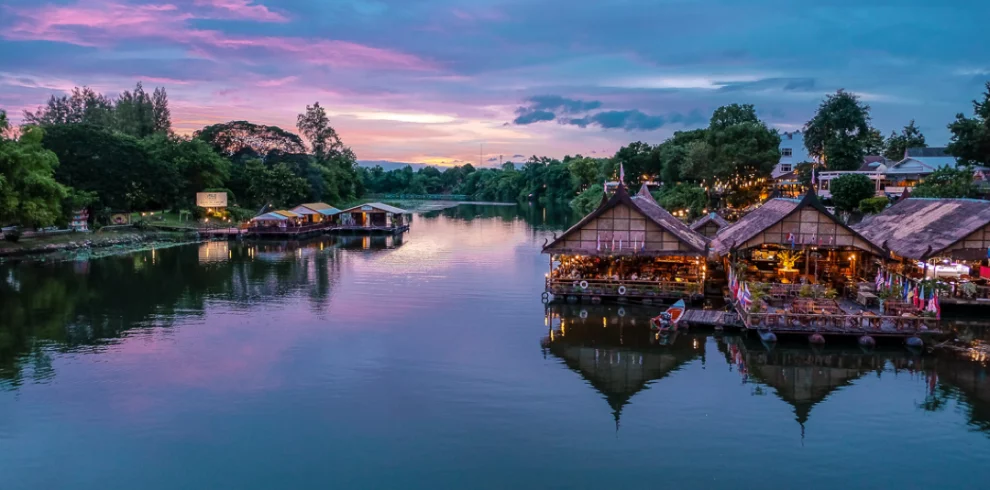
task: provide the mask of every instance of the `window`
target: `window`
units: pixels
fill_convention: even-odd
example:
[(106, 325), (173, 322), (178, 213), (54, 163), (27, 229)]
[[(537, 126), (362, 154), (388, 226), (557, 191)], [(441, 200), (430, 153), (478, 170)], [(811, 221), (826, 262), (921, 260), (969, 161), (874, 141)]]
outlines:
[(789, 163), (785, 164), (781, 163), (783, 164), (780, 164), (780, 171), (784, 173), (787, 173), (793, 171), (792, 164)]
[(784, 157), (791, 157), (792, 155), (792, 149), (790, 148), (782, 148), (781, 151), (781, 156)]

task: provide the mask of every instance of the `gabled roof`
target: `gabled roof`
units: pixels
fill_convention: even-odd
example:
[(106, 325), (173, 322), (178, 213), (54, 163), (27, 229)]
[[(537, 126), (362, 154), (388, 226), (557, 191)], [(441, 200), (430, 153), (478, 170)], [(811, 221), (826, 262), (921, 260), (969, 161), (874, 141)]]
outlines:
[(913, 259), (924, 260), (943, 251), (974, 232), (990, 224), (990, 201), (970, 199), (945, 199), (907, 198), (899, 201), (878, 215), (868, 217), (854, 227), (861, 234), (874, 242), (885, 242), (885, 246), (899, 256)]
[(370, 207), (380, 211), (396, 214), (411, 214), (409, 211), (382, 203), (376, 202), (371, 202), (352, 207), (344, 210), (341, 212), (347, 212), (360, 211), (364, 207)]
[(734, 223), (727, 227), (720, 230), (712, 240), (711, 249), (715, 254), (720, 256), (728, 253), (737, 246), (741, 246), (767, 229), (793, 214), (799, 212), (802, 208), (810, 206), (833, 219), (837, 226), (847, 230), (857, 237), (875, 246), (878, 250), (882, 250), (881, 246), (863, 236), (848, 226), (828, 211), (815, 194), (814, 189), (810, 188), (802, 199), (779, 198), (771, 199), (758, 208), (750, 212)]
[(543, 247), (545, 251), (558, 243), (607, 211), (623, 203), (639, 212), (656, 225), (674, 235), (679, 240), (699, 254), (705, 254), (707, 249), (707, 241), (703, 236), (691, 229), (660, 206), (653, 198), (645, 184), (641, 188), (637, 194), (630, 196), (624, 184), (620, 184), (613, 195), (607, 201), (605, 196), (598, 208), (586, 216), (562, 235)]
[(300, 216), (300, 215), (290, 211), (282, 210), (277, 211), (273, 211), (259, 215), (253, 218), (252, 217), (252, 221), (282, 221), (287, 220), (290, 218), (296, 218)]
[(907, 148), (905, 156), (908, 157), (950, 157), (952, 156), (946, 152), (947, 147), (917, 147), (913, 148)]
[(306, 203), (295, 207), (290, 211), (305, 215), (313, 215), (318, 214), (326, 216), (332, 216), (341, 212), (340, 210), (326, 203), (318, 202), (320, 203)]
[(710, 222), (714, 222), (720, 229), (730, 225), (731, 224), (715, 212), (712, 212), (697, 220), (690, 225), (690, 229), (697, 230), (705, 225)]

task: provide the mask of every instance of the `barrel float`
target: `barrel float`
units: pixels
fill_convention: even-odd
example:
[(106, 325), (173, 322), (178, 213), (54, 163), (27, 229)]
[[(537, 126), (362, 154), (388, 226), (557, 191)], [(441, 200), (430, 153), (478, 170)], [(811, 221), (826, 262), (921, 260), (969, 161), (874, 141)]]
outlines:
[(875, 339), (868, 335), (862, 335), (858, 340), (859, 345), (864, 347), (868, 347), (870, 348), (875, 347), (876, 343)]
[(908, 347), (920, 348), (924, 347), (924, 343), (922, 339), (916, 336), (908, 337), (905, 342)]
[(825, 344), (825, 340), (824, 336), (819, 333), (815, 333), (809, 336), (809, 342), (812, 344), (817, 345), (821, 345)]

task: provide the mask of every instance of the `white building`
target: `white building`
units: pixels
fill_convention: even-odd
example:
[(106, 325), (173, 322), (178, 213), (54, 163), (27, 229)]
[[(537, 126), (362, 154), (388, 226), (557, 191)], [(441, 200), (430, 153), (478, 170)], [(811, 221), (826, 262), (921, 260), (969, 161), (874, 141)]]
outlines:
[(780, 134), (781, 140), (779, 148), (781, 155), (779, 163), (776, 165), (771, 175), (774, 179), (793, 171), (797, 164), (812, 161), (804, 144), (804, 137), (801, 131), (785, 132)]

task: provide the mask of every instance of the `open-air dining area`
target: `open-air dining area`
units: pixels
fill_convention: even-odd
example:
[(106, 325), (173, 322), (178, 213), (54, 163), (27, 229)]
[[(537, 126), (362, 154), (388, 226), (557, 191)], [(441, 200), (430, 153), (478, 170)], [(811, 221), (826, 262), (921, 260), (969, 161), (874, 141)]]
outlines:
[(642, 297), (664, 297), (700, 294), (706, 266), (700, 258), (678, 257), (623, 256), (612, 258), (578, 255), (555, 255), (555, 266), (547, 276), (547, 287), (552, 294), (561, 295), (573, 294), (578, 295), (587, 294), (611, 296)]

